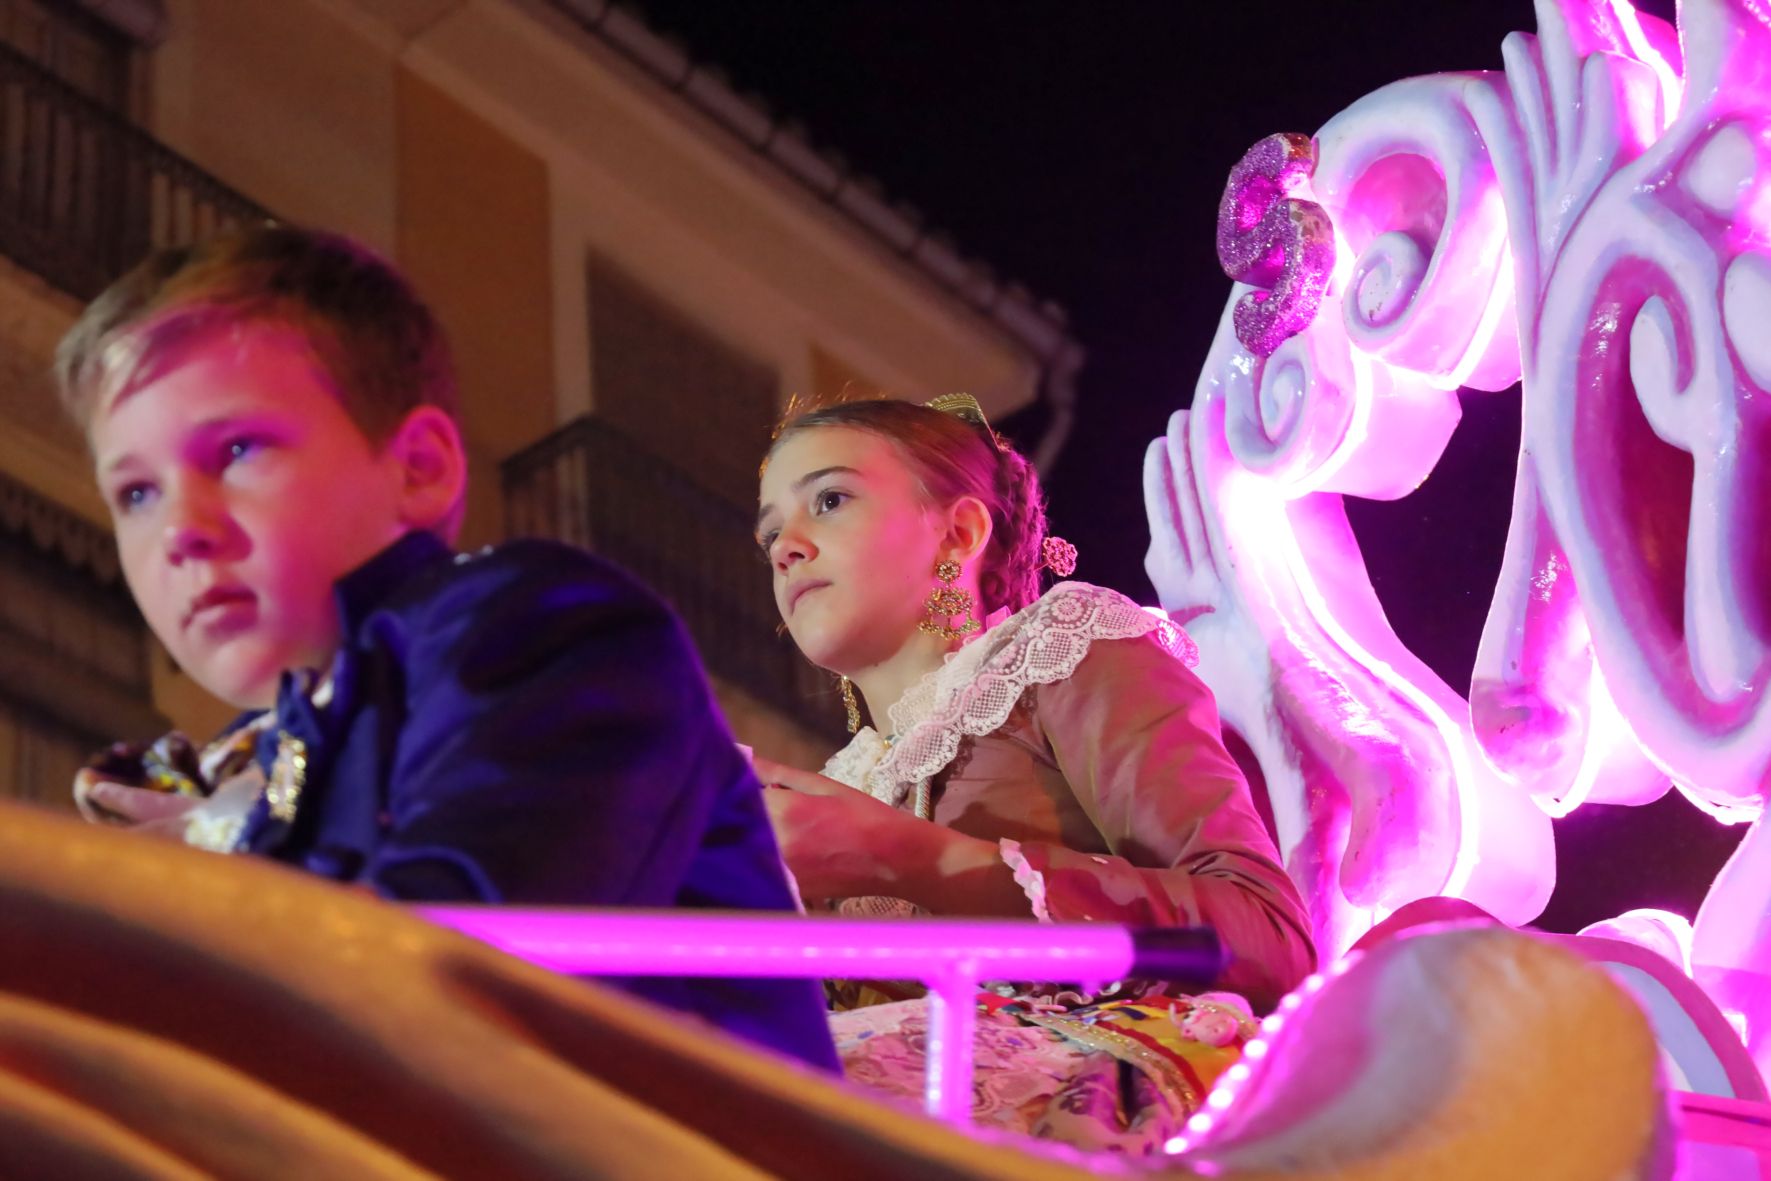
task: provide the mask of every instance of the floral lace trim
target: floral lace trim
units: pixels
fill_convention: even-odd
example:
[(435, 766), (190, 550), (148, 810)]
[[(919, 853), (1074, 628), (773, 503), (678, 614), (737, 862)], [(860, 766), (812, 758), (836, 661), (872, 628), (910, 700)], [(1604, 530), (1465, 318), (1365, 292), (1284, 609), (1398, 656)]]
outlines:
[(888, 919), (926, 917), (928, 912), (905, 899), (881, 895), (870, 895), (836, 900), (836, 912), (844, 917), (866, 919)]
[(890, 744), (866, 727), (827, 766), (825, 773), (897, 807), (953, 760), (964, 737), (987, 735), (1003, 725), (1027, 687), (1060, 682), (1071, 676), (1097, 640), (1134, 638), (1158, 631), (1166, 649), (1191, 662), (1197, 654), (1182, 630), (1109, 589), (1077, 582), (1058, 583), (1039, 600), (949, 656), (945, 664), (924, 678), (888, 711), (897, 739)]
[[(821, 773), (898, 807), (914, 794), (917, 815), (929, 819), (930, 779), (955, 758), (962, 737), (988, 734), (1003, 724), (1027, 686), (1060, 682), (1073, 674), (1095, 639), (1132, 638), (1153, 632), (1165, 650), (1191, 668), (1199, 663), (1197, 647), (1181, 626), (1142, 608), (1112, 589), (1069, 581), (1057, 585), (1023, 611), (1000, 621), (922, 678), (888, 713), (898, 740), (890, 741), (866, 725), (827, 762)], [(923, 771), (911, 780), (908, 770)]]
[(823, 775), (856, 789), (867, 790), (867, 776), (878, 764), (888, 749), (888, 744), (871, 726), (863, 726), (846, 745), (829, 759), (821, 771)]

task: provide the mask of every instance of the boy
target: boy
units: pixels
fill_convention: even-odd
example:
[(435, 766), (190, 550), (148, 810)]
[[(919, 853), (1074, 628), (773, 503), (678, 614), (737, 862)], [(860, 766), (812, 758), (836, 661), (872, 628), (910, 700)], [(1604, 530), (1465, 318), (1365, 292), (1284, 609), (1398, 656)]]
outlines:
[[(446, 544), (459, 526), (466, 478), (452, 369), (440, 328), (400, 275), (351, 241), (291, 227), (259, 227), (151, 257), (94, 301), (57, 350), (57, 379), (63, 403), (85, 431), (114, 521), (125, 579), (152, 629), (185, 672), (220, 699), (255, 713), (201, 754), (161, 743), (143, 757), (117, 757), (83, 775), (77, 793), (87, 814), (161, 830), (206, 848), (257, 853), (405, 901), (793, 909), (758, 785), (716, 711), (694, 652), (669, 609), (618, 570), (572, 548), (531, 540), (459, 557)], [(835, 1066), (821, 1005), (811, 982), (634, 981), (632, 990), (824, 1067)]]

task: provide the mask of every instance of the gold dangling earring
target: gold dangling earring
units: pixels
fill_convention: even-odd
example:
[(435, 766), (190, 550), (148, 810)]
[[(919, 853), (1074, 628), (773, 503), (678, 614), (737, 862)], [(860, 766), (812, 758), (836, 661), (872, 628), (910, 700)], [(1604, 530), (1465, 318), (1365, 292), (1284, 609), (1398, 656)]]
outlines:
[(842, 676), (839, 680), (841, 696), (846, 710), (848, 734), (857, 734), (861, 724), (860, 710), (853, 684), (849, 678)]
[[(950, 560), (937, 562), (935, 574), (940, 584), (930, 592), (924, 606), (929, 617), (919, 623), (919, 631), (950, 641), (963, 638), (979, 630), (981, 623), (970, 615), (974, 599), (968, 590), (954, 586), (962, 571), (960, 563)], [(956, 624), (951, 621), (962, 616), (964, 621)]]

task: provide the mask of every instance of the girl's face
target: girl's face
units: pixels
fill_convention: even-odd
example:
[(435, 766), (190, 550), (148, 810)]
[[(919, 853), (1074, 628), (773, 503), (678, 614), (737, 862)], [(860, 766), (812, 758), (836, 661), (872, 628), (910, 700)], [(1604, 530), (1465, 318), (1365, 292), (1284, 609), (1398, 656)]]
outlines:
[(916, 632), (947, 533), (945, 516), (928, 505), (914, 475), (892, 442), (870, 432), (839, 426), (809, 428), (789, 436), (771, 456), (761, 481), (757, 539), (771, 565), (775, 601), (789, 633), (808, 660), (832, 672), (850, 676), (892, 658)]

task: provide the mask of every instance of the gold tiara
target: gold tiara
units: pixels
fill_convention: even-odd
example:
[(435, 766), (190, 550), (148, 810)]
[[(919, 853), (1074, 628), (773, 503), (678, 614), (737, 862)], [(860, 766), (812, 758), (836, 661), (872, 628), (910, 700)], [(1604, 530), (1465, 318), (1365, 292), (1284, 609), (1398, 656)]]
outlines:
[(949, 393), (926, 401), (923, 405), (927, 408), (956, 417), (981, 429), (993, 448), (1000, 452), (1002, 448), (1001, 443), (988, 421), (978, 400), (968, 393)]

